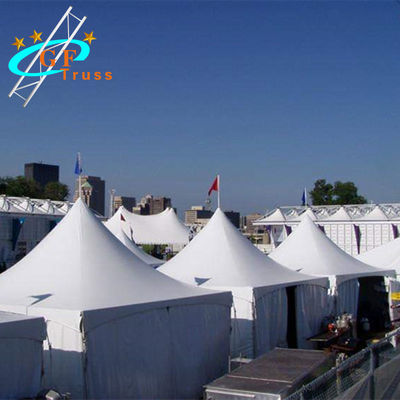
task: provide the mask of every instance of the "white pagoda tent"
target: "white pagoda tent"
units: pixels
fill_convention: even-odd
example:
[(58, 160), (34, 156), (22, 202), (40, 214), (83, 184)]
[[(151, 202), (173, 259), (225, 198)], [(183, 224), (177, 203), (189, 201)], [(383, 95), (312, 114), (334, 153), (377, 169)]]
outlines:
[(348, 221), (350, 222), (352, 220), (349, 214), (342, 205), (339, 209), (325, 219), (325, 220), (330, 221), (338, 221), (342, 222), (344, 221)]
[(387, 269), (394, 269), (397, 275), (400, 275), (400, 238), (397, 238), (383, 245), (374, 248), (357, 256), (356, 258), (361, 261), (367, 263), (376, 267)]
[(257, 223), (262, 223), (266, 225), (271, 224), (273, 224), (277, 222), (281, 222), (286, 220), (286, 218), (285, 216), (279, 207), (274, 210), (274, 211), (263, 217), (257, 220)]
[(73, 398), (118, 399), (183, 399), (200, 397), (203, 385), (224, 373), (228, 365), (231, 294), (226, 292), (214, 292), (186, 285), (164, 276), (141, 261), (107, 230), (79, 199), (66, 216), (27, 256), (0, 276), (0, 310), (45, 317), (47, 326), (44, 367), (44, 387), (50, 387), (62, 393), (70, 392)]
[(317, 217), (311, 208), (307, 208), (304, 212), (301, 213), (298, 217), (294, 218), (294, 220), (301, 221), (304, 219), (308, 218), (307, 217), (313, 221), (316, 221), (317, 219)]
[[(390, 305), (399, 306), (400, 280), (400, 238), (397, 238), (385, 244), (363, 253), (355, 257), (359, 260), (379, 268), (388, 269), (394, 269), (397, 277), (389, 279), (390, 299)], [(397, 324), (400, 317), (399, 307), (391, 308), (390, 312), (392, 320), (396, 320)]]
[(126, 221), (122, 214), (122, 210), (120, 207), (117, 212), (107, 221), (104, 224), (110, 231), (116, 237), (134, 254), (144, 262), (149, 265), (153, 267), (157, 267), (165, 262), (162, 260), (152, 256), (144, 251), (143, 249), (138, 246), (129, 238), (127, 233), (130, 229), (129, 225)]
[(149, 215), (140, 215), (132, 213), (122, 207), (121, 210), (123, 216), (129, 223), (132, 230), (132, 237), (135, 243), (140, 244), (149, 244), (160, 245), (164, 244), (175, 245), (186, 245), (189, 241), (189, 230), (179, 219), (172, 208), (168, 208), (159, 214)]
[[(208, 223), (182, 251), (158, 269), (160, 271), (172, 277), (193, 285), (222, 290), (231, 290), (233, 294), (231, 350), (231, 356), (235, 357), (241, 355), (253, 358), (278, 346), (287, 347), (287, 340), (289, 315), (295, 315), (296, 325), (293, 331), (297, 332), (297, 344), (301, 347), (307, 346), (306, 338), (320, 331), (321, 321), (325, 315), (327, 296), (328, 279), (320, 279), (292, 271), (271, 260), (258, 249), (234, 227), (219, 207)], [(294, 288), (297, 302), (296, 307), (288, 302), (287, 288)]]
[(43, 355), (43, 342), (46, 337), (46, 331), (44, 319), (40, 317), (31, 317), (19, 314), (0, 311), (0, 399), (9, 399), (36, 398), (41, 388), (42, 359)]
[(368, 222), (370, 223), (374, 221), (375, 222), (386, 223), (389, 219), (383, 211), (379, 205), (376, 205), (371, 211), (360, 217), (355, 220), (358, 222)]
[(332, 312), (339, 314), (345, 312), (351, 313), (355, 318), (357, 315), (359, 292), (359, 282), (358, 278), (366, 277), (391, 275), (393, 271), (378, 269), (357, 260), (342, 250), (329, 239), (315, 224), (309, 217), (305, 217), (295, 230), (291, 233), (285, 241), (269, 255), (270, 258), (296, 271), (300, 271), (315, 276), (328, 277), (330, 281), (330, 289), (336, 304), (331, 305)]

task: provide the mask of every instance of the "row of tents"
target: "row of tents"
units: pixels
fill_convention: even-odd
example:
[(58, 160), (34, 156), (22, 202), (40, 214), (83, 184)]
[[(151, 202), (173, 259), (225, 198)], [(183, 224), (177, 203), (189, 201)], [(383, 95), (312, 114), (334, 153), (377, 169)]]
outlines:
[[(36, 343), (43, 340), (43, 376), (38, 384), (43, 388), (51, 388), (76, 398), (110, 398), (187, 399), (200, 398), (203, 385), (227, 372), (229, 358), (239, 356), (256, 357), (278, 346), (307, 348), (312, 347), (307, 339), (321, 330), (321, 321), (330, 313), (348, 312), (357, 315), (361, 293), (373, 297), (373, 293), (363, 293), (362, 286), (368, 291), (376, 288), (376, 280), (371, 284), (364, 280), (395, 276), (395, 271), (371, 266), (353, 258), (342, 251), (307, 217), (279, 248), (267, 257), (252, 245), (230, 222), (219, 208), (204, 229), (177, 255), (165, 263), (145, 253), (134, 242), (150, 241), (148, 232), (169, 244), (168, 231), (181, 241), (188, 233), (171, 209), (154, 217), (135, 216), (122, 208), (104, 225), (95, 217), (82, 201), (78, 200), (68, 214), (38, 246), (19, 262), (0, 276), (0, 343), (2, 322), (7, 320), (7, 334), (24, 340), (17, 328), (13, 331), (8, 312), (19, 314), (18, 320), (46, 323), (43, 330), (38, 329)], [(24, 387), (18, 374), (7, 378), (16, 381), (21, 391)], [(25, 390), (33, 390), (30, 383)], [(33, 393), (22, 393), (27, 397)]]

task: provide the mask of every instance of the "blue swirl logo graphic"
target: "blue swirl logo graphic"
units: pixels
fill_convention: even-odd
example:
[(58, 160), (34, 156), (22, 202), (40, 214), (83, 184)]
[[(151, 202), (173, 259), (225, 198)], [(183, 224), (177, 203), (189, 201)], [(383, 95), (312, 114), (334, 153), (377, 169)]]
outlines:
[[(33, 77), (38, 76), (52, 75), (63, 72), (63, 70), (54, 70), (46, 71), (35, 73), (25, 73), (19, 69), (19, 63), (28, 56), (37, 51), (39, 51), (43, 44), (39, 43), (39, 44), (31, 46), (25, 49), (13, 56), (9, 62), (8, 66), (10, 71), (16, 75)], [(70, 44), (71, 43), (78, 45), (80, 48), (80, 53), (75, 57), (73, 61), (84, 61), (88, 56), (90, 52), (90, 48), (88, 44), (80, 40), (71, 40)], [(65, 43), (68, 39), (61, 39), (59, 40), (52, 40), (47, 43), (46, 47), (58, 44)]]

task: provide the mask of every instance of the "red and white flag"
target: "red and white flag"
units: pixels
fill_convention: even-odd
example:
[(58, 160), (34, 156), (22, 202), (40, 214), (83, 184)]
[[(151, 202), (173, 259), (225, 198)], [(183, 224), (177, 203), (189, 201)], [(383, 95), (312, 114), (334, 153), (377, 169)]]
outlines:
[(209, 197), (212, 192), (213, 191), (217, 191), (218, 193), (219, 189), (219, 176), (217, 176), (213, 182), (208, 192), (208, 195)]

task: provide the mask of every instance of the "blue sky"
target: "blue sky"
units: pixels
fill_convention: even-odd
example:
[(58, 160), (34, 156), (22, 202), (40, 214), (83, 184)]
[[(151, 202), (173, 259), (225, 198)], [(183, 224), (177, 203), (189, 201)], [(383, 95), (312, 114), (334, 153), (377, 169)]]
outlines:
[[(221, 174), (222, 204), (225, 209), (234, 209), (242, 212), (263, 211), (277, 205), (300, 204), (303, 186), (310, 188), (315, 180), (321, 177), (331, 180), (352, 180), (359, 186), (361, 194), (376, 202), (400, 202), (399, 170), (400, 94), (400, 5), (394, 1), (252, 1), (108, 2), (85, 1), (21, 2), (0, 2), (2, 21), (0, 25), (0, 86), (3, 94), (0, 98), (1, 137), (0, 176), (22, 174), (24, 162), (42, 161), (61, 165), (61, 180), (73, 187), (75, 152), (82, 151), (84, 172), (105, 178), (108, 189), (115, 188), (118, 194), (140, 196), (148, 193), (170, 196), (179, 211), (204, 202), (207, 190), (217, 172)], [(25, 110), (19, 98), (6, 96), (18, 78), (8, 71), (8, 61), (16, 52), (13, 36), (24, 37), (29, 45), (34, 28), (46, 37), (70, 3), (75, 15), (89, 17), (77, 37), (82, 40), (85, 32), (95, 31), (88, 61), (72, 66), (75, 71), (112, 71), (112, 81), (62, 80), (61, 76), (48, 78)]]

